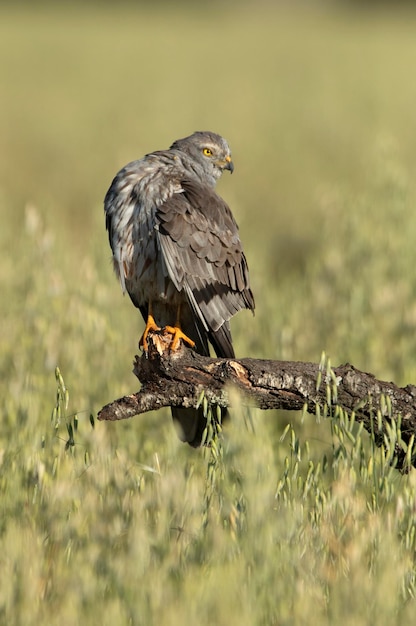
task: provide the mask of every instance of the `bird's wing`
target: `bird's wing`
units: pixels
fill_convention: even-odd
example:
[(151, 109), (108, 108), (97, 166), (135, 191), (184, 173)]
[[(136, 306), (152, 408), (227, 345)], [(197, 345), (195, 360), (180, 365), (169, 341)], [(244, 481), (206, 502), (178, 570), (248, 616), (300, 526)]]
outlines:
[(246, 259), (243, 252), (237, 225), (227, 204), (211, 189), (190, 180), (181, 180), (182, 192), (176, 193), (157, 209), (156, 220), (160, 247), (168, 275), (178, 290), (184, 290), (192, 308), (203, 324), (207, 332), (217, 333), (217, 339), (221, 342), (231, 342), (228, 321), (233, 315), (243, 308), (254, 309), (254, 300), (249, 284), (248, 269)]

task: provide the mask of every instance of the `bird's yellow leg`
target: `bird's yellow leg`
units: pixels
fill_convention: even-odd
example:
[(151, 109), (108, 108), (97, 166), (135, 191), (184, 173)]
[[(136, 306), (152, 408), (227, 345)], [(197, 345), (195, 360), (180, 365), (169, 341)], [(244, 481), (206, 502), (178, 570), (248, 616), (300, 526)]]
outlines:
[(148, 311), (148, 315), (146, 324), (145, 329), (139, 342), (139, 347), (143, 349), (143, 351), (147, 354), (148, 350), (148, 346), (147, 337), (150, 332), (160, 331), (161, 329), (157, 325), (154, 319), (152, 312), (152, 307), (149, 301)]
[(191, 339), (181, 330), (180, 325), (180, 305), (178, 305), (175, 326), (165, 326), (163, 330), (173, 335), (172, 341), (170, 345), (170, 350), (175, 351), (179, 348), (180, 340), (182, 340), (193, 348), (195, 346), (195, 342)]

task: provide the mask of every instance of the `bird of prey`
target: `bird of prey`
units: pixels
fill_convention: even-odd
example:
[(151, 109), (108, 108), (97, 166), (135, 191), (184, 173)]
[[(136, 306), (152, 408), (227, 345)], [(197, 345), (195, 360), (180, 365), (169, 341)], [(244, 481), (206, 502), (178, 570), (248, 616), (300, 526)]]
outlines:
[[(209, 341), (219, 357), (234, 358), (229, 321), (234, 314), (245, 308), (254, 311), (254, 300), (249, 281), (248, 267), (239, 236), (238, 227), (228, 206), (215, 190), (216, 183), (225, 169), (232, 173), (234, 168), (229, 147), (225, 139), (215, 133), (198, 131), (187, 137), (175, 141), (168, 150), (156, 151), (126, 165), (115, 177), (106, 195), (104, 203), (106, 222), (115, 270), (124, 292), (127, 291), (133, 303), (140, 311), (147, 325), (139, 344), (146, 352), (148, 332), (164, 328), (173, 335), (171, 349), (175, 350), (182, 339), (197, 350), (199, 354), (209, 356)], [(177, 425), (180, 438), (195, 447), (200, 445), (206, 422), (202, 409), (172, 407), (172, 416)]]

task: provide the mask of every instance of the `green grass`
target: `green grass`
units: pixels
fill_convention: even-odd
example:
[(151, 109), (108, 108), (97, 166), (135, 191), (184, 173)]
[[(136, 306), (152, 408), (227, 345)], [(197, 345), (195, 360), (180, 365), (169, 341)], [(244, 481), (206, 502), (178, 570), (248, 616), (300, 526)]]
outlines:
[(243, 313), (232, 323), (238, 356), (318, 361), (324, 349), (333, 365), (345, 361), (399, 384), (416, 383), (416, 193), (413, 174), (416, 157), (414, 57), (416, 53), (413, 14), (286, 12), (267, 4), (213, 4), (204, 9), (174, 8), (162, 2), (157, 8), (105, 7), (0, 9), (0, 245), (0, 373), (1, 399), (0, 464), (0, 624), (158, 624), (375, 624), (410, 623), (415, 611), (416, 471), (401, 476), (392, 466), (391, 440), (381, 449), (341, 412), (325, 420), (306, 415), (245, 410), (236, 399), (232, 422), (216, 448), (194, 451), (177, 440), (168, 411), (160, 411), (117, 424), (89, 422), (105, 403), (138, 389), (131, 369), (143, 323), (113, 277), (101, 202), (115, 172), (128, 161), (200, 128), (221, 132), (231, 143), (236, 171), (218, 186), (238, 219), (249, 263), (257, 306), (255, 318)]

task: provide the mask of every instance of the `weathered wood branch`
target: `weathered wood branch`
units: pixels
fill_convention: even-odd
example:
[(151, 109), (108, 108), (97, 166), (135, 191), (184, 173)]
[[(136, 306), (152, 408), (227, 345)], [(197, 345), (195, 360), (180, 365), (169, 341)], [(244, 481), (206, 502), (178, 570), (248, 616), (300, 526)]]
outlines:
[[(121, 420), (152, 410), (167, 406), (195, 407), (202, 391), (210, 403), (229, 407), (231, 388), (237, 389), (241, 395), (242, 402), (263, 409), (306, 410), (313, 414), (325, 408), (339, 406), (350, 415), (354, 410), (357, 421), (362, 421), (365, 429), (370, 432), (376, 431), (378, 443), (382, 442), (389, 425), (400, 418), (400, 426), (402, 445), (396, 445), (398, 464), (404, 465), (406, 457), (405, 446), (412, 442), (416, 431), (416, 386), (410, 385), (400, 389), (393, 383), (378, 380), (371, 374), (360, 371), (349, 364), (341, 365), (328, 371), (317, 364), (306, 362), (289, 362), (246, 358), (242, 359), (225, 359), (204, 357), (183, 346), (172, 355), (169, 351), (169, 339), (157, 332), (150, 336), (148, 355), (136, 356), (133, 370), (142, 385), (140, 391), (107, 404), (97, 415), (100, 420)], [(412, 456), (411, 461), (416, 467), (416, 456)]]

